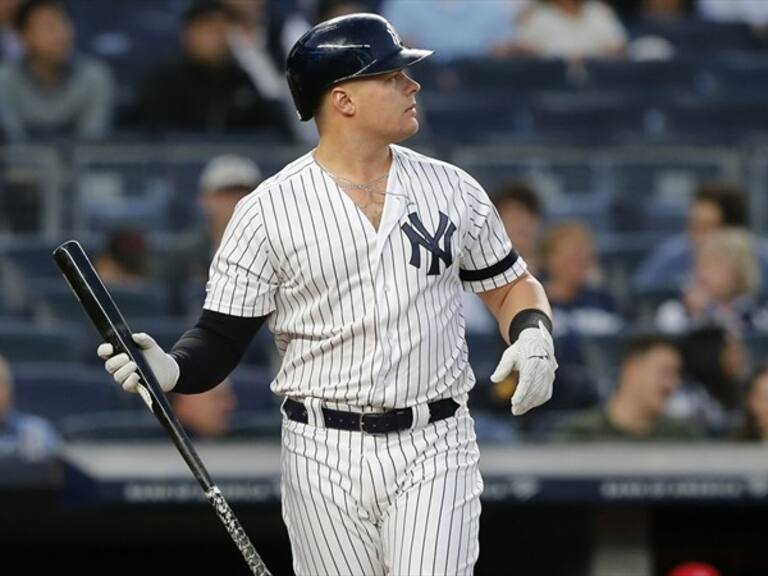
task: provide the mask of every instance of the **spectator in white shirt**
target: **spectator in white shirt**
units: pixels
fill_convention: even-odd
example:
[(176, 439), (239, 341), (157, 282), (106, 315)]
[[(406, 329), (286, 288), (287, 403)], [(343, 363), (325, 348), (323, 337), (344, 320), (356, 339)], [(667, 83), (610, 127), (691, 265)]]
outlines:
[(578, 60), (588, 58), (605, 58), (621, 56), (626, 46), (627, 36), (625, 29), (611, 8), (599, 0), (539, 0), (530, 9), (522, 14), (518, 22), (517, 37), (517, 44), (523, 51), (533, 55), (548, 58), (561, 58), (571, 60)]

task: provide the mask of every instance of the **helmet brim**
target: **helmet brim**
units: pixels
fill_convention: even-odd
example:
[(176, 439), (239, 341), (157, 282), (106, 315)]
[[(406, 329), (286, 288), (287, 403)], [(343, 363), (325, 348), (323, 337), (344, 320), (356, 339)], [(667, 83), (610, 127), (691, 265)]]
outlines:
[(384, 58), (373, 63), (355, 74), (339, 80), (333, 84), (348, 80), (369, 77), (399, 70), (409, 67), (425, 59), (433, 54), (433, 50), (404, 48)]

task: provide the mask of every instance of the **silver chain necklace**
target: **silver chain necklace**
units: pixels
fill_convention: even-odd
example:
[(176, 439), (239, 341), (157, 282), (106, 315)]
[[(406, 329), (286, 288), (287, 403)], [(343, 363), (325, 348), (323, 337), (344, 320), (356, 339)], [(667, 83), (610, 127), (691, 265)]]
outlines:
[(329, 170), (319, 162), (313, 154), (313, 158), (316, 164), (327, 174), (333, 179), (345, 187), (350, 189), (368, 191), (380, 194), (385, 194), (388, 192), (380, 192), (375, 190), (371, 190), (374, 186), (388, 178), (388, 173), (374, 179), (366, 183), (357, 183), (347, 178), (335, 174)]

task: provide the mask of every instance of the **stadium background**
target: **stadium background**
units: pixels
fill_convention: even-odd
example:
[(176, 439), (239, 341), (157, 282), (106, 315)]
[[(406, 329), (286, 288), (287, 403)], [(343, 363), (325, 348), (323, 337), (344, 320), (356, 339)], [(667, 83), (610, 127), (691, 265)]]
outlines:
[[(761, 536), (765, 532), (768, 468), (760, 442), (736, 439), (744, 416), (740, 397), (727, 426), (705, 431), (692, 443), (564, 443), (553, 434), (575, 412), (605, 403), (613, 391), (622, 340), (636, 329), (652, 326), (659, 303), (677, 295), (679, 287), (660, 284), (641, 290), (632, 282), (639, 265), (664, 240), (685, 230), (690, 203), (699, 185), (714, 182), (742, 187), (749, 206), (748, 228), (757, 246), (768, 228), (768, 11), (763, 0), (721, 0), (725, 14), (705, 9), (714, 2), (638, 1), (613, 2), (628, 35), (621, 53), (608, 58), (547, 58), (515, 51), (437, 59), (413, 69), (421, 89), (422, 132), (410, 145), (466, 168), (494, 195), (506, 182), (524, 183), (539, 194), (545, 227), (578, 218), (592, 233), (604, 288), (616, 302), (620, 328), (577, 337), (575, 360), (560, 367), (594, 394), (528, 418), (514, 420), (487, 381), (503, 345), (493, 332), (468, 332), (471, 358), (479, 379), (473, 398), (486, 480), (478, 574), (629, 576), (665, 575), (682, 562), (708, 562), (726, 576), (768, 575), (768, 559)], [(203, 222), (198, 195), (201, 170), (213, 156), (235, 153), (254, 159), (265, 177), (311, 147), (312, 132), (295, 124), (284, 92), (272, 112), (286, 117), (273, 125), (234, 130), (207, 127), (196, 131), (151, 125), (143, 115), (141, 92), (154, 65), (178, 53), (181, 24), (191, 0), (69, 0), (78, 51), (102, 60), (115, 76), (115, 105), (110, 129), (95, 139), (61, 133), (22, 137), (5, 132), (0, 148), (0, 353), (11, 362), (17, 410), (47, 418), (62, 441), (51, 448), (0, 434), (0, 571), (76, 570), (81, 574), (176, 571), (245, 574), (243, 564), (175, 453), (141, 405), (117, 390), (94, 357), (97, 339), (49, 258), (53, 246), (77, 237), (94, 256), (104, 252), (115, 231), (129, 231), (123, 247), (147, 260), (142, 282), (111, 286), (131, 326), (154, 335), (166, 348), (193, 321), (201, 302), (201, 278), (170, 275), (177, 249)], [(263, 557), (276, 574), (290, 574), (290, 550), (280, 518), (276, 480), (279, 413), (267, 386), (276, 361), (270, 335), (263, 332), (232, 379), (236, 400), (228, 435), (216, 440), (199, 440), (203, 456)], [(266, 51), (279, 68), (288, 38), (333, 3), (292, 0), (264, 2)], [(739, 336), (753, 367), (761, 363), (768, 336), (759, 326)], [(423, 10), (437, 9), (437, 0), (405, 0)], [(462, 27), (432, 30), (434, 36), (448, 38)], [(368, 1), (362, 7), (386, 11), (386, 2)], [(479, 12), (491, 4), (527, 4), (474, 0)]]

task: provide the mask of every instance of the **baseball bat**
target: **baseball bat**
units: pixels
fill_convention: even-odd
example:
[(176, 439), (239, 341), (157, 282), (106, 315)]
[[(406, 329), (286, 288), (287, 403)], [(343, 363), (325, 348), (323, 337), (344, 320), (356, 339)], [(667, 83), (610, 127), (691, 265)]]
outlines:
[(140, 381), (137, 391), (170, 437), (191, 471), (254, 575), (261, 576), (271, 576), (268, 570), (223, 495), (215, 484), (173, 411), (165, 395), (141, 350), (132, 340), (132, 332), (79, 242), (70, 239), (52, 251), (54, 259), (88, 316), (104, 340), (112, 344), (115, 354), (125, 352), (136, 365)]

